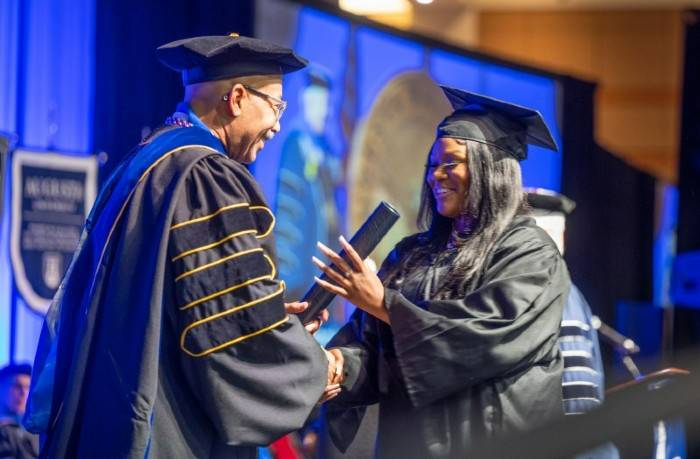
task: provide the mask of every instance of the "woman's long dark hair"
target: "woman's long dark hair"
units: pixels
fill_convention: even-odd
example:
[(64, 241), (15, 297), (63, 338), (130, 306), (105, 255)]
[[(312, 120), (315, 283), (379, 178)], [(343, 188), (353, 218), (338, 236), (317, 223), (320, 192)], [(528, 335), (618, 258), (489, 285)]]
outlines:
[[(494, 244), (515, 216), (526, 209), (522, 187), (521, 169), (518, 161), (503, 150), (482, 143), (455, 139), (466, 146), (469, 183), (465, 198), (466, 207), (463, 211), (471, 222), (468, 234), (456, 234), (458, 252), (455, 260), (436, 292), (437, 298), (444, 298), (470, 291), (478, 280), (484, 263)], [(390, 282), (411, 268), (414, 263), (430, 253), (442, 250), (449, 239), (453, 229), (453, 219), (442, 216), (438, 213), (436, 200), (426, 180), (424, 180), (417, 222), (419, 229), (426, 232), (418, 239), (423, 242), (417, 245), (405, 255), (396, 268), (387, 273), (385, 280)]]

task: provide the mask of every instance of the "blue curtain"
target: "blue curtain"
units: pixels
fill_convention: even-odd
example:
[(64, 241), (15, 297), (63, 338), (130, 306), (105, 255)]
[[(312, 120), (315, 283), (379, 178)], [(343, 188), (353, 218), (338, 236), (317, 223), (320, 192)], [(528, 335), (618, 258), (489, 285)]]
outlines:
[[(86, 154), (92, 153), (92, 134), (94, 73), (95, 0), (5, 0), (0, 3), (0, 75), (0, 130), (17, 134), (18, 147)], [(20, 300), (13, 302), (11, 274), (8, 253), (9, 196), (6, 192), (0, 239), (0, 365), (11, 359), (18, 361), (32, 361), (43, 318), (33, 312)]]

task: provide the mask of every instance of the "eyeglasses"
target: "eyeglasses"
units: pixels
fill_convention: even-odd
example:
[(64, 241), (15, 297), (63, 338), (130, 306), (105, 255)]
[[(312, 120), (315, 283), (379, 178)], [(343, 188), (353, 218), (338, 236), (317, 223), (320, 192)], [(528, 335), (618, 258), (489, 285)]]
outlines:
[(431, 175), (435, 173), (439, 169), (446, 171), (451, 171), (455, 169), (458, 165), (466, 163), (463, 161), (449, 161), (451, 162), (439, 163), (429, 163), (425, 165), (426, 170), (426, 174)]
[[(264, 99), (268, 102), (276, 113), (278, 119), (282, 116), (287, 106), (287, 101), (280, 99), (268, 94), (251, 87), (247, 85), (242, 86), (249, 92), (254, 95)], [(222, 100), (228, 101), (230, 97), (230, 93), (228, 93), (222, 97)]]

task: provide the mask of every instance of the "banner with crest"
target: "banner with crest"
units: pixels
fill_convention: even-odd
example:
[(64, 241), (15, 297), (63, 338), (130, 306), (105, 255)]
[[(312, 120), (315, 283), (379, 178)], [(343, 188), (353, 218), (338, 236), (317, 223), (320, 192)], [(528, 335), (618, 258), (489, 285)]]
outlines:
[(41, 152), (18, 149), (11, 154), (11, 213), (10, 248), (13, 276), (17, 290), (28, 306), (38, 313), (45, 314), (52, 298), (58, 288), (78, 245), (82, 229), (97, 193), (97, 162), (95, 156), (78, 156), (48, 152)]

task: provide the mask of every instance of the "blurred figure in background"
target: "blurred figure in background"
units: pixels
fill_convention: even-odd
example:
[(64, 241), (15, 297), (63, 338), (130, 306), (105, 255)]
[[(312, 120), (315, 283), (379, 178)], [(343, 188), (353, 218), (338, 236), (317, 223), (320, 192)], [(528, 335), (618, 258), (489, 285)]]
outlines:
[(327, 139), (326, 128), (330, 105), (331, 83), (329, 74), (318, 66), (310, 66), (305, 75), (305, 86), (301, 94), (301, 111), (283, 145), (279, 168), (276, 215), (278, 220), (275, 230), (278, 252), (280, 277), (285, 279), (289, 297), (301, 298), (309, 287), (309, 281), (317, 272), (313, 265), (309, 265), (308, 261), (316, 252), (316, 241), (327, 244), (339, 235), (343, 226), (338, 210), (336, 191), (344, 179), (343, 167), (339, 156), (332, 151), (331, 143)]
[[(604, 371), (597, 332), (592, 323), (593, 314), (589, 305), (580, 290), (572, 283), (563, 312), (559, 341), (559, 345), (564, 359), (564, 368), (562, 380), (563, 407), (566, 415), (574, 415), (581, 414), (598, 407), (604, 401)], [(532, 209), (532, 214), (538, 226), (545, 230), (556, 244), (562, 255), (564, 254), (564, 241), (566, 218), (575, 208), (575, 202), (563, 195), (549, 190), (533, 188), (527, 190), (527, 200)], [(607, 444), (579, 456), (587, 458), (618, 458), (619, 454), (613, 444)]]
[(38, 457), (39, 444), (38, 436), (28, 432), (21, 426), (20, 421), (25, 412), (31, 377), (31, 366), (27, 364), (10, 364), (0, 370), (0, 458), (33, 458)]

